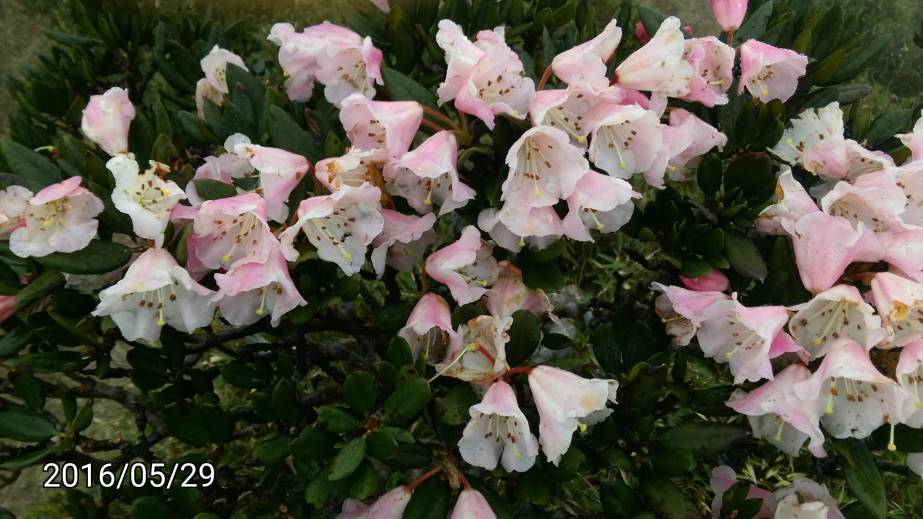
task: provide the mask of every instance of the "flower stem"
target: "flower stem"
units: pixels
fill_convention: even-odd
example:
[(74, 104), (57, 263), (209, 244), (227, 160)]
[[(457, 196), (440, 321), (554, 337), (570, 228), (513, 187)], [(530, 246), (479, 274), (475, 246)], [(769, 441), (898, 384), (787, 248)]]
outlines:
[(537, 91), (543, 90), (550, 77), (552, 73), (552, 68), (550, 64), (544, 71), (542, 76), (536, 89)]
[(533, 369), (532, 367), (516, 367), (512, 368), (505, 373), (505, 376), (509, 376), (519, 374), (530, 374)]
[(441, 466), (431, 469), (409, 484), (405, 485), (405, 489), (409, 492), (413, 491), (424, 482), (431, 477), (436, 474), (443, 470)]
[(461, 131), (461, 128), (450, 118), (441, 112), (421, 104), (421, 107), (424, 113), (449, 125), (450, 128), (457, 131)]
[(727, 40), (726, 42), (728, 46), (733, 47), (733, 43), (735, 35), (735, 31), (729, 31), (727, 34)]
[(450, 129), (441, 126), (433, 122), (426, 119), (422, 119), (422, 125), (432, 129), (438, 132), (441, 131), (446, 131)]

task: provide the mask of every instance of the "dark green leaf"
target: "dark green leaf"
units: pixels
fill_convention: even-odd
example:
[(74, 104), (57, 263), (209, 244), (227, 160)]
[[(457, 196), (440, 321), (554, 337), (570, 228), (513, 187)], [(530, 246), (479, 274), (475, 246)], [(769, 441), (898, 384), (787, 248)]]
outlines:
[(102, 274), (113, 271), (127, 264), (131, 258), (131, 251), (125, 246), (117, 243), (98, 240), (92, 240), (85, 248), (71, 253), (54, 253), (35, 259), (45, 267), (66, 273), (87, 275)]
[(450, 501), (450, 490), (446, 482), (435, 477), (431, 477), (417, 487), (406, 507), (403, 515), (403, 519), (443, 519), (448, 516)]
[(10, 171), (19, 177), (40, 187), (44, 187), (62, 180), (61, 172), (50, 160), (18, 143), (4, 140), (0, 145), (3, 157)]
[(342, 392), (345, 402), (356, 411), (361, 414), (365, 415), (369, 414), (375, 405), (376, 395), (375, 381), (370, 374), (364, 371), (359, 371), (350, 374), (346, 379), (343, 385)]
[(710, 456), (726, 450), (735, 442), (745, 437), (747, 433), (738, 427), (719, 423), (698, 422), (683, 424), (667, 429), (660, 434), (659, 438), (661, 443), (670, 447), (683, 450), (689, 450), (701, 456)]
[(411, 78), (396, 70), (384, 66), (382, 69), (382, 76), (392, 99), (397, 100), (415, 101), (423, 105), (438, 109), (435, 97), (431, 91)]
[(204, 200), (213, 200), (232, 197), (237, 195), (236, 188), (232, 185), (217, 180), (207, 179), (197, 179), (193, 181), (195, 185), (197, 194)]
[(887, 497), (882, 479), (875, 461), (861, 441), (851, 438), (838, 441), (836, 447), (846, 459), (847, 464), (844, 470), (845, 478), (850, 489), (856, 497), (874, 517), (883, 519), (887, 514)]
[(523, 363), (533, 354), (540, 344), (542, 337), (541, 321), (529, 310), (518, 310), (512, 314), (513, 322), (508, 332), (510, 339), (506, 346), (507, 362), (514, 367)]
[(733, 269), (744, 276), (761, 280), (765, 279), (768, 272), (767, 266), (752, 240), (744, 237), (736, 233), (729, 232), (725, 234), (725, 254)]
[(352, 474), (363, 460), (365, 456), (366, 446), (366, 437), (359, 437), (353, 439), (342, 448), (337, 454), (332, 463), (328, 477), (329, 481), (335, 481), (343, 479)]
[(24, 409), (13, 408), (0, 412), (0, 437), (8, 438), (24, 442), (41, 442), (49, 439), (55, 434), (56, 430), (54, 423), (49, 419)]
[(401, 424), (413, 419), (428, 402), (431, 395), (430, 387), (426, 379), (419, 377), (414, 377), (400, 384), (396, 389), (385, 401), (382, 408), (385, 422), (395, 424)]

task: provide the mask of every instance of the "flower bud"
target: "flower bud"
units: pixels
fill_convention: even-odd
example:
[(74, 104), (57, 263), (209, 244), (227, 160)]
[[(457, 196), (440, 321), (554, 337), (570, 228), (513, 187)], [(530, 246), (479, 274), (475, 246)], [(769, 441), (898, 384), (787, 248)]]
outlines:
[(0, 323), (6, 320), (14, 314), (16, 309), (16, 300), (15, 296), (7, 295), (2, 295), (0, 298)]
[(127, 90), (117, 87), (113, 87), (101, 95), (91, 96), (90, 100), (83, 112), (81, 129), (85, 136), (97, 144), (111, 157), (128, 151), (128, 138), (130, 126), (135, 114), (135, 110), (128, 96)]
[(740, 27), (747, 12), (748, 0), (711, 0), (711, 4), (714, 15), (718, 23), (725, 32), (729, 32), (736, 31)]

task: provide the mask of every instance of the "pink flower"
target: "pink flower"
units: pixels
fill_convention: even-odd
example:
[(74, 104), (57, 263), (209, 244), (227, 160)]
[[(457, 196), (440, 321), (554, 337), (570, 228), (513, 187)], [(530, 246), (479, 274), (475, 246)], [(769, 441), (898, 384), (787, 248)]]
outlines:
[(33, 193), (24, 187), (17, 185), (12, 185), (7, 188), (0, 191), (0, 237), (4, 237), (22, 224), (26, 213), (29, 207), (29, 201), (33, 197)]
[(578, 182), (576, 189), (567, 199), (568, 213), (563, 222), (563, 228), (568, 237), (582, 241), (594, 241), (588, 230), (592, 229), (606, 234), (615, 232), (629, 221), (634, 208), (632, 199), (640, 197), (626, 181), (589, 170)]
[(15, 313), (17, 305), (15, 296), (7, 295), (0, 295), (0, 324), (8, 319)]
[(445, 51), (448, 68), (446, 79), (437, 90), (440, 104), (453, 99), (459, 111), (479, 117), (489, 128), (493, 128), (495, 115), (503, 114), (522, 119), (535, 92), (533, 80), (526, 76), (519, 56), (504, 42), (504, 31), (501, 26), (492, 31), (480, 31), (474, 44), (467, 39), (458, 25), (447, 19), (439, 22), (439, 30), (436, 36), (437, 44)]
[(265, 244), (265, 252), (268, 257), (264, 262), (242, 262), (235, 265), (226, 273), (215, 274), (215, 281), (220, 289), (211, 301), (219, 306), (222, 316), (231, 324), (240, 326), (251, 324), (259, 320), (268, 312), (271, 316), (271, 326), (277, 326), (282, 316), (296, 307), (307, 304), (300, 294), (290, 277), (287, 264), (279, 249), (278, 243)]
[(878, 236), (878, 242), (883, 250), (882, 259), (897, 269), (903, 274), (923, 284), (923, 228), (907, 231), (888, 233)]
[(567, 133), (572, 143), (582, 147), (586, 144), (587, 137), (593, 129), (601, 108), (611, 104), (616, 104), (621, 100), (622, 94), (614, 87), (599, 92), (583, 81), (575, 80), (567, 89), (553, 90), (544, 90), (537, 92), (530, 105), (529, 109), (533, 126), (543, 126), (554, 127)]
[(610, 414), (612, 410), (605, 407), (608, 401), (615, 402), (618, 384), (615, 380), (593, 379), (586, 379), (567, 371), (549, 366), (537, 366), (530, 371), (528, 378), (529, 385), (540, 418), (539, 431), (540, 443), (548, 461), (557, 466), (563, 455), (569, 450), (573, 433), (579, 428), (584, 431), (588, 424), (596, 423)]
[(504, 469), (509, 472), (525, 472), (533, 466), (538, 452), (538, 444), (535, 436), (531, 433), (527, 419), (519, 407), (513, 387), (501, 380), (492, 384), (484, 395), (480, 403), (472, 406), (469, 412), (471, 417), (458, 443), (460, 455), (469, 464), (489, 470), (494, 470), (501, 461)]
[(9, 245), (11, 252), (20, 257), (41, 257), (56, 252), (72, 252), (83, 249), (95, 237), (98, 225), (97, 217), (103, 210), (103, 203), (94, 194), (80, 186), (82, 178), (75, 176), (46, 187), (32, 197), (21, 217), (21, 224), (10, 234)]
[(810, 379), (811, 371), (799, 364), (792, 364), (775, 375), (774, 379), (765, 383), (749, 393), (737, 390), (726, 404), (739, 413), (747, 415), (754, 437), (766, 440), (787, 454), (796, 456), (806, 440), (810, 439), (809, 449), (816, 457), (827, 457), (823, 447), (824, 436), (819, 427), (820, 411), (815, 400), (805, 401), (795, 396), (792, 385)]
[(478, 227), (487, 232), (497, 245), (512, 252), (518, 252), (527, 245), (536, 250), (542, 250), (559, 239), (564, 233), (562, 221), (552, 206), (530, 208), (526, 211), (517, 210), (516, 205), (507, 203), (499, 210), (492, 208), (487, 208), (481, 211), (478, 216)]
[(375, 160), (376, 151), (360, 149), (352, 146), (343, 156), (323, 159), (317, 162), (315, 166), (315, 178), (323, 185), (332, 192), (348, 187), (357, 187), (365, 183), (373, 182), (381, 164)]
[(880, 254), (879, 245), (872, 232), (861, 223), (856, 228), (846, 219), (828, 215), (822, 212), (812, 212), (800, 218), (792, 227), (792, 242), (799, 274), (805, 288), (814, 293), (822, 292), (836, 284), (848, 265), (860, 258), (870, 258), (874, 254)]
[(155, 161), (150, 161), (150, 166), (142, 175), (133, 154), (121, 154), (110, 159), (106, 166), (112, 174), (115, 182), (111, 197), (116, 209), (128, 215), (132, 222), (134, 233), (139, 237), (154, 240), (159, 247), (162, 243), (163, 235), (170, 218), (171, 211), (186, 195), (175, 182), (163, 180), (163, 176), (170, 172), (169, 166)]
[(416, 148), (397, 159), (387, 163), (384, 169), (384, 179), (390, 183), (389, 191), (406, 199), (409, 205), (419, 213), (430, 213), (437, 204), (439, 208), (439, 217), (465, 205), (476, 196), (476, 192), (460, 180), (457, 171), (457, 144), (454, 134), (448, 131), (441, 131), (430, 137)]
[(651, 39), (644, 25), (641, 21), (638, 21), (635, 26), (634, 33), (639, 42), (643, 45), (647, 44)]
[(713, 270), (711, 273), (694, 278), (689, 278), (684, 276), (680, 276), (680, 280), (686, 288), (694, 291), (703, 292), (724, 292), (728, 290), (730, 286), (728, 278), (719, 270)]
[(158, 339), (163, 325), (167, 324), (180, 331), (189, 333), (210, 323), (214, 313), (214, 308), (210, 301), (213, 292), (195, 282), (165, 249), (151, 248), (137, 257), (119, 282), (99, 293), (100, 303), (92, 314), (96, 316), (111, 316), (126, 340), (131, 341), (142, 340), (150, 343)]
[(485, 306), (490, 315), (501, 317), (507, 317), (519, 310), (527, 310), (540, 316), (551, 312), (553, 309), (546, 294), (541, 289), (531, 290), (522, 282), (522, 272), (512, 264), (504, 260), (499, 263), (499, 275), (497, 280), (487, 292), (485, 299)]
[(236, 145), (241, 143), (250, 144), (249, 138), (241, 134), (233, 134), (227, 138), (223, 146), (226, 151), (218, 156), (209, 156), (204, 159), (205, 163), (197, 168), (192, 180), (186, 184), (184, 191), (190, 204), (194, 207), (199, 207), (204, 201), (197, 193), (194, 180), (206, 179), (219, 181), (233, 186), (233, 179), (251, 176), (255, 171), (248, 160), (233, 153)]
[(802, 112), (798, 117), (791, 120), (792, 127), (785, 130), (781, 139), (770, 151), (787, 163), (800, 165), (809, 172), (831, 178), (844, 178), (849, 168), (849, 155), (847, 142), (844, 135), (843, 113), (836, 101), (818, 110), (810, 108)]
[(729, 33), (737, 31), (740, 27), (747, 13), (748, 0), (711, 0), (711, 5), (713, 12), (715, 18), (722, 30)]
[(506, 163), (509, 167), (509, 173), (501, 187), (501, 200), (509, 204), (522, 214), (529, 208), (551, 206), (571, 195), (576, 188), (577, 182), (590, 169), (581, 149), (571, 144), (567, 135), (562, 131), (551, 127), (539, 126), (527, 130), (511, 147), (506, 157)]
[(242, 142), (235, 145), (234, 153), (249, 160), (251, 165), (260, 173), (260, 187), (257, 192), (265, 199), (268, 209), (268, 215), (271, 220), (281, 223), (286, 221), (289, 215), (288, 200), (291, 193), (311, 167), (310, 163), (304, 157), (281, 149), (266, 147)]
[(645, 177), (650, 185), (660, 187), (663, 183), (663, 174), (668, 172), (671, 179), (678, 180), (685, 180), (689, 169), (696, 167), (701, 162), (701, 156), (717, 147), (720, 151), (726, 144), (728, 139), (725, 135), (709, 124), (684, 109), (676, 108), (670, 111), (669, 126), (661, 126), (663, 141), (663, 145), (650, 169), (645, 173)]
[(135, 110), (128, 96), (127, 90), (117, 87), (112, 87), (103, 94), (91, 96), (89, 102), (83, 112), (81, 124), (81, 132), (111, 156), (128, 152), (128, 140), (130, 125), (135, 116)]
[(551, 65), (554, 74), (561, 80), (569, 85), (579, 82), (586, 82), (593, 88), (597, 90), (605, 89), (609, 83), (607, 76), (607, 63), (618, 45), (622, 35), (622, 31), (618, 26), (615, 20), (611, 20), (599, 35), (588, 41), (575, 46), (555, 56)]
[(207, 201), (202, 204), (194, 219), (193, 230), (187, 241), (188, 252), (191, 263), (201, 267), (192, 269), (197, 271), (208, 269), (212, 270), (232, 268), (242, 263), (263, 263), (268, 260), (270, 253), (278, 244), (266, 221), (266, 203), (259, 195), (250, 193), (232, 197)]
[[(923, 161), (923, 117), (920, 117), (915, 124), (912, 133), (896, 135), (911, 152), (911, 157), (910, 162), (916, 162)], [(923, 115), (923, 111), (921, 111), (921, 115)]]
[(909, 396), (906, 400), (904, 408), (904, 423), (909, 426), (918, 429), (923, 426), (923, 401), (920, 394), (920, 387), (923, 380), (923, 340), (917, 340), (903, 346), (895, 371), (895, 377), (905, 392)]
[(343, 504), (341, 513), (337, 515), (335, 519), (401, 519), (412, 495), (407, 486), (401, 485), (380, 496), (372, 505), (368, 506), (351, 499), (346, 499)]
[(688, 345), (693, 336), (697, 333), (701, 325), (705, 310), (718, 301), (728, 300), (729, 296), (720, 292), (688, 290), (684, 288), (675, 286), (665, 286), (657, 282), (650, 284), (653, 289), (663, 293), (655, 299), (655, 310), (666, 327), (667, 333), (674, 337), (676, 344), (680, 346)]
[(401, 272), (407, 272), (412, 270), (414, 265), (422, 259), (425, 247), (435, 242), (435, 233), (431, 230), (436, 220), (435, 215), (431, 213), (421, 216), (405, 215), (396, 211), (386, 209), (382, 209), (383, 225), (382, 231), (371, 243), (373, 248), (371, 256), (372, 265), (379, 278), (384, 274), (386, 263)]
[(880, 272), (875, 275), (871, 282), (871, 297), (882, 320), (888, 332), (888, 347), (900, 347), (923, 339), (923, 285), (892, 273)]
[(363, 150), (374, 151), (373, 157), (378, 160), (395, 159), (406, 153), (422, 121), (423, 113), (421, 106), (417, 102), (399, 101), (371, 101), (360, 94), (353, 94), (342, 101), (339, 118), (353, 146)]
[(663, 146), (664, 138), (659, 118), (656, 113), (636, 105), (611, 106), (605, 115), (601, 115), (592, 134), (592, 139), (589, 149), (589, 159), (598, 167), (614, 177), (625, 179), (631, 178), (635, 173), (644, 173), (647, 181), (655, 185), (662, 184), (663, 168), (659, 171), (651, 171)]
[(482, 494), (473, 488), (467, 487), (459, 495), (449, 519), (497, 519), (489, 504)]
[(398, 335), (406, 340), (410, 346), (415, 358), (421, 353), (425, 354), (427, 359), (432, 360), (444, 355), (446, 347), (455, 336), (455, 332), (452, 326), (451, 311), (445, 300), (439, 295), (432, 293), (426, 293), (416, 303), (404, 327), (399, 330)]
[(777, 503), (774, 517), (778, 518), (831, 519), (845, 519), (838, 506), (837, 502), (829, 493), (825, 487), (807, 478), (796, 478), (790, 486), (784, 487), (773, 493), (773, 498)]
[(779, 48), (752, 39), (747, 41), (740, 46), (741, 59), (741, 75), (737, 94), (742, 94), (745, 87), (752, 96), (766, 103), (774, 99), (786, 102), (793, 96), (798, 86), (798, 80), (805, 75), (808, 61), (807, 57), (792, 50)]
[(196, 89), (196, 106), (200, 118), (204, 118), (204, 102), (206, 98), (220, 106), (223, 102), (223, 96), (229, 94), (229, 87), (227, 83), (227, 64), (232, 64), (243, 69), (248, 70), (241, 57), (230, 51), (215, 45), (207, 55), (200, 62), (200, 66), (206, 76), (197, 82)]
[(682, 98), (688, 101), (695, 101), (709, 107), (727, 104), (729, 100), (726, 93), (733, 83), (733, 71), (736, 54), (736, 50), (712, 36), (701, 38), (693, 38), (685, 40), (683, 58), (692, 65), (693, 72), (691, 79), (689, 93)]
[(777, 182), (774, 198), (774, 203), (765, 208), (758, 216), (755, 225), (756, 229), (761, 232), (767, 234), (785, 235), (794, 234), (795, 223), (803, 216), (820, 211), (815, 202), (800, 183), (794, 178), (790, 167), (783, 166)]
[(821, 198), (820, 205), (824, 212), (847, 219), (855, 226), (862, 225), (877, 234), (892, 231), (899, 231), (905, 229), (901, 217), (905, 209), (907, 201), (906, 196), (892, 175), (886, 170), (862, 175), (851, 183), (843, 181), (837, 182), (829, 192)]
[(620, 86), (633, 89), (661, 93), (671, 97), (681, 97), (689, 94), (693, 71), (692, 66), (683, 58), (684, 50), (684, 36), (680, 28), (680, 21), (674, 17), (666, 18), (652, 39), (637, 51), (627, 57), (616, 69), (613, 81)]
[(506, 373), (509, 369), (505, 353), (505, 346), (509, 339), (509, 330), (513, 318), (482, 315), (460, 326), (456, 334), (449, 336), (449, 345), (443, 361), (435, 366), (438, 375), (443, 375), (478, 384), (491, 384), (496, 377)]
[(722, 299), (709, 306), (701, 315), (701, 325), (696, 335), (699, 344), (706, 357), (712, 358), (721, 363), (729, 363), (736, 385), (746, 381), (757, 381), (763, 379), (773, 380), (773, 373), (769, 353), (774, 339), (788, 321), (789, 313), (784, 307), (778, 306), (745, 307), (734, 299)]
[(901, 216), (902, 223), (908, 226), (923, 227), (923, 160), (903, 167), (891, 169), (890, 171), (897, 185), (903, 192), (906, 198), (906, 206)]
[[(714, 468), (711, 474), (710, 485), (715, 494), (711, 504), (712, 519), (718, 519), (722, 517), (721, 512), (723, 506), (724, 494), (734, 486), (737, 482), (737, 474), (730, 466), (723, 465)], [(752, 517), (757, 518), (767, 518), (773, 516), (773, 508), (775, 504), (772, 494), (768, 491), (751, 485), (747, 494), (747, 499), (754, 499), (762, 501), (762, 505), (759, 511)]]
[(298, 221), (280, 235), (284, 256), (290, 261), (296, 261), (300, 254), (293, 244), (299, 233), (303, 232), (313, 246), (317, 248), (318, 256), (323, 260), (335, 263), (349, 276), (358, 273), (365, 262), (365, 254), (372, 241), (383, 229), (384, 219), (381, 214), (380, 197), (380, 190), (368, 184), (355, 188), (342, 190), (326, 196), (317, 196), (302, 200), (297, 211)]
[(836, 438), (865, 438), (884, 423), (897, 424), (904, 418), (902, 410), (906, 395), (896, 382), (881, 374), (874, 366), (867, 351), (860, 344), (848, 339), (843, 339), (831, 345), (821, 364), (809, 379), (793, 385), (796, 397), (807, 400), (819, 400), (820, 408), (824, 411), (821, 421), (826, 431)]
[(881, 326), (881, 319), (874, 313), (874, 309), (863, 300), (862, 296), (855, 287), (847, 285), (837, 285), (814, 296), (813, 300), (791, 308), (797, 312), (792, 318), (789, 324), (789, 329), (796, 342), (815, 359), (824, 355), (831, 344), (841, 339), (851, 339), (869, 350), (880, 342), (885, 336)]
[(498, 265), (492, 254), (492, 246), (481, 239), (478, 229), (473, 226), (467, 226), (457, 241), (436, 251), (427, 258), (425, 268), (428, 275), (447, 286), (456, 302), (460, 305), (468, 304), (479, 299), (496, 280), (498, 275)]

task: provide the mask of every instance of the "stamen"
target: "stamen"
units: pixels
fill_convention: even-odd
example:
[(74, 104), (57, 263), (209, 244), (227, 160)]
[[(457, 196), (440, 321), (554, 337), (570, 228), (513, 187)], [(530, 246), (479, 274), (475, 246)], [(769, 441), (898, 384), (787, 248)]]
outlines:
[(443, 375), (451, 369), (455, 364), (459, 362), (466, 353), (472, 352), (477, 350), (478, 346), (474, 343), (469, 343), (454, 359), (441, 370), (428, 380), (428, 383), (431, 383), (439, 377)]
[(834, 376), (831, 380), (828, 397), (827, 405), (825, 409), (825, 414), (833, 414), (833, 402), (837, 392), (836, 387), (836, 379)]
[(897, 447), (895, 443), (895, 425), (890, 423), (890, 429), (889, 442), (887, 446), (887, 449), (892, 452), (897, 450)]
[(781, 442), (782, 440), (782, 434), (784, 427), (786, 424), (786, 422), (780, 418), (780, 423), (776, 434), (774, 437), (774, 441)]
[(259, 289), (260, 294), (261, 296), (260, 301), (260, 305), (255, 312), (257, 316), (262, 316), (265, 312), (265, 306), (266, 298), (268, 290), (264, 287)]

